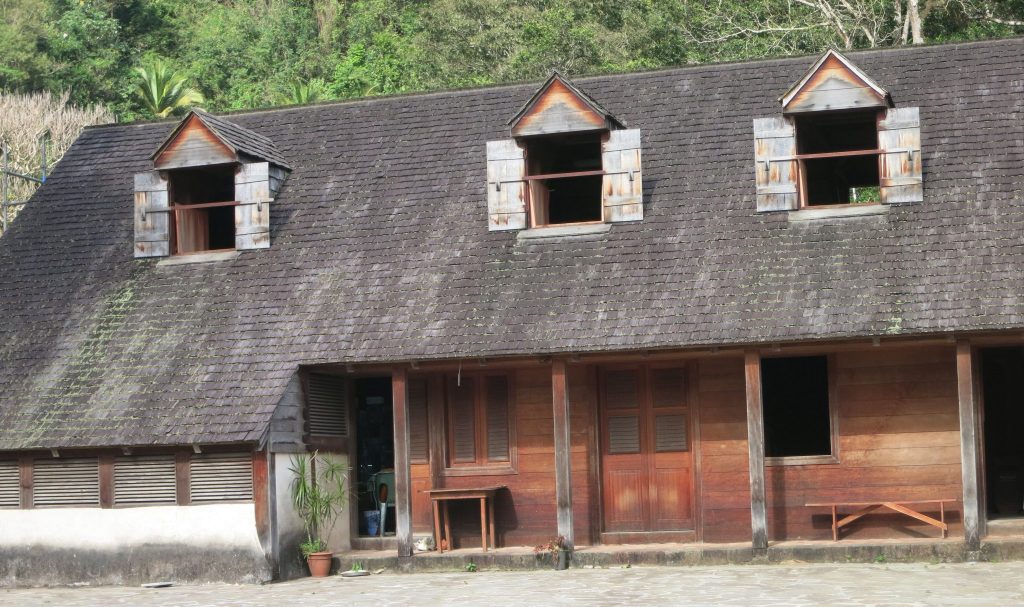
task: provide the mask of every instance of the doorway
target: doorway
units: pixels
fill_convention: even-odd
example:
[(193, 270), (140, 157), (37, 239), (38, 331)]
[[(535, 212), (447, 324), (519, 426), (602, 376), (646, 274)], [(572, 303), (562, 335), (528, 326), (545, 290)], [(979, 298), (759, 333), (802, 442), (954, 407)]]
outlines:
[(394, 444), (393, 435), (392, 383), (390, 377), (368, 377), (355, 379), (353, 384), (356, 420), (355, 467), (358, 492), (357, 499), (359, 515), (359, 535), (363, 537), (394, 535), (395, 526), (394, 505)]
[(984, 348), (981, 352), (982, 388), (983, 392), (985, 492), (987, 505), (987, 515), (989, 520), (1024, 518), (1024, 420), (1024, 348), (1019, 347)]
[(649, 534), (650, 541), (683, 541), (692, 538), (670, 532), (690, 532), (694, 529), (693, 510), (693, 472), (689, 438), (689, 411), (685, 390), (685, 369), (680, 367), (664, 368), (606, 368), (601, 375), (601, 449), (602, 499), (604, 531), (603, 542), (614, 542), (620, 533), (630, 541), (642, 541), (640, 534)]

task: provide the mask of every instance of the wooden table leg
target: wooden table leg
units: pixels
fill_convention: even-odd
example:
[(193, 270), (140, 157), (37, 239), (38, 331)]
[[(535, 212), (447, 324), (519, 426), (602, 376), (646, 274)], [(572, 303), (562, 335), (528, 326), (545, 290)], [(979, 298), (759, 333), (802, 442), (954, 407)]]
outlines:
[(832, 513), (832, 525), (833, 537), (834, 541), (838, 541), (838, 534), (837, 511), (837, 506), (833, 504), (831, 509)]
[(480, 501), (481, 530), (482, 544), (483, 551), (487, 552), (487, 521), (486, 498), (482, 497)]
[(493, 497), (488, 500), (489, 531), (490, 533), (490, 542), (492, 548), (496, 549), (495, 530), (494, 503)]
[(435, 546), (439, 552), (444, 552), (441, 543), (441, 534), (439, 514), (439, 506), (437, 500), (432, 500), (432, 507), (434, 527), (434, 532)]
[[(946, 502), (940, 501), (940, 520), (945, 526), (945, 522), (944, 503)], [(942, 537), (944, 540), (947, 536), (947, 526), (940, 529), (942, 530)]]
[(447, 543), (448, 550), (453, 550), (453, 543), (451, 538), (449, 509), (448, 504), (448, 500), (443, 500), (442, 503), (444, 523), (444, 530), (445, 540)]

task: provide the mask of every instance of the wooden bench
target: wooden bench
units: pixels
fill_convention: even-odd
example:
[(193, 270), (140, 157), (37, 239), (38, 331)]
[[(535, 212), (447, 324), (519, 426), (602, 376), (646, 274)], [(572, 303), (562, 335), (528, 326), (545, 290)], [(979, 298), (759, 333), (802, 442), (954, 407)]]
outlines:
[[(912, 518), (936, 527), (941, 530), (942, 538), (947, 537), (948, 527), (945, 521), (945, 504), (959, 501), (954, 499), (938, 499), (930, 500), (856, 502), (806, 503), (806, 507), (831, 507), (833, 540), (839, 541), (839, 530), (866, 515), (881, 509), (886, 509), (903, 514)], [(922, 505), (938, 506), (941, 519), (937, 520), (920, 512)], [(859, 508), (854, 512), (840, 519), (838, 515), (839, 508), (843, 506)], [(917, 509), (909, 507), (914, 505)]]

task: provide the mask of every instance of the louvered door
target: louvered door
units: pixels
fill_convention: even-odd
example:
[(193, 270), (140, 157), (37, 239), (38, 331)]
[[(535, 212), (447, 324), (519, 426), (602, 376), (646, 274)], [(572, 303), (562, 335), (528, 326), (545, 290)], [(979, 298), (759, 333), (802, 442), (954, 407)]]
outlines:
[(613, 532), (685, 531), (693, 528), (692, 505), (692, 466), (688, 436), (688, 414), (681, 368), (661, 369), (632, 368), (604, 370), (601, 377), (602, 398), (601, 433), (604, 531)]

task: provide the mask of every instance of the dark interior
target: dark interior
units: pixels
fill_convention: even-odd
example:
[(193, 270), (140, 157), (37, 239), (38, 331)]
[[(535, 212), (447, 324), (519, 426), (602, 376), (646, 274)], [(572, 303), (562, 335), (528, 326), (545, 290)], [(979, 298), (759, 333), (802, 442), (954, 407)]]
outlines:
[[(356, 415), (356, 453), (358, 500), (360, 512), (378, 511), (378, 507), (375, 498), (375, 474), (394, 470), (393, 412), (392, 405), (391, 379), (387, 377), (375, 377), (355, 379)], [(385, 533), (393, 532), (395, 527), (393, 508), (389, 508), (385, 520)], [(359, 530), (361, 535), (369, 535), (365, 518), (361, 513)], [(394, 487), (389, 487), (388, 491), (393, 492)]]
[[(170, 194), (172, 204), (183, 205), (233, 201), (235, 197), (234, 186), (235, 165), (215, 165), (202, 167), (176, 170), (170, 172)], [(182, 227), (187, 230), (194, 229), (205, 230), (205, 237), (183, 239), (192, 242), (199, 242), (204, 244), (197, 247), (179, 243), (178, 252), (193, 252), (197, 250), (208, 250), (231, 249), (235, 248), (235, 212), (233, 207), (214, 207), (185, 212), (198, 215), (195, 221), (182, 221)]]
[(772, 457), (831, 455), (831, 440), (827, 356), (811, 356), (807, 357), (768, 358), (762, 359), (762, 389), (765, 444), (765, 456)]
[[(877, 155), (868, 155), (804, 160), (804, 167), (806, 179), (807, 206), (879, 202), (879, 161)], [(801, 116), (796, 117), (798, 154), (814, 154), (877, 149), (877, 110), (870, 110)]]
[(985, 478), (988, 515), (992, 518), (1020, 517), (1024, 506), (1024, 441), (1021, 437), (1021, 430), (1024, 426), (1024, 348), (1018, 347), (984, 349), (981, 353), (982, 381), (984, 409)]
[[(584, 134), (543, 136), (527, 139), (527, 156), (530, 175), (538, 175), (598, 170), (602, 168), (600, 132)], [(545, 180), (540, 186), (546, 193), (547, 225), (600, 221), (602, 217), (601, 200), (602, 177), (598, 175), (577, 177), (570, 177)]]

